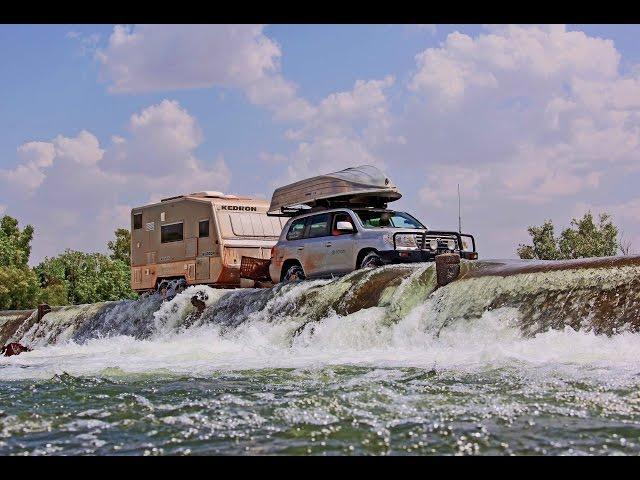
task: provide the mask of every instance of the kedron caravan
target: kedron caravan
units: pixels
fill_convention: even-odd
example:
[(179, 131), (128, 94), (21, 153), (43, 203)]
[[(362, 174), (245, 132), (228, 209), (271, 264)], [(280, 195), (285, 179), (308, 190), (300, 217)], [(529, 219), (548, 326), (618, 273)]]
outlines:
[(216, 287), (236, 287), (240, 285), (240, 269), (242, 256), (270, 259), (270, 251), (280, 235), (285, 219), (267, 216), (268, 201), (207, 191), (163, 199), (158, 203), (131, 209), (131, 284), (133, 289), (140, 292), (156, 289), (167, 281), (178, 280), (181, 285), (206, 284)]

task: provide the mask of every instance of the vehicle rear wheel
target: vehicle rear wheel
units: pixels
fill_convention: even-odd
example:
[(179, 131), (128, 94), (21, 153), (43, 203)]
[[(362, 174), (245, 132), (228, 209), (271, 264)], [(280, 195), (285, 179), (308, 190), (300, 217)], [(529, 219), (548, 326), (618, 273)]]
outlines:
[(378, 253), (374, 252), (369, 252), (362, 260), (360, 268), (362, 269), (369, 268), (374, 268), (378, 267), (383, 266), (382, 260)]
[(284, 276), (284, 281), (287, 282), (305, 280), (306, 276), (305, 277), (304, 271), (300, 265), (292, 265), (287, 271)]

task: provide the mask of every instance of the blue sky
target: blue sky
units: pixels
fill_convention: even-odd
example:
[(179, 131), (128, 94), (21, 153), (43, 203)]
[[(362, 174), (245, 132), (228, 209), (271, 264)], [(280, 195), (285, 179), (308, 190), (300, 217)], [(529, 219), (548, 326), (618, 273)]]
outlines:
[(222, 26), (0, 25), (0, 210), (37, 227), (32, 262), (69, 248), (102, 251), (114, 228), (128, 225), (128, 209), (163, 196), (205, 189), (269, 197), (275, 186), (310, 175), (364, 163), (380, 165), (405, 193), (397, 206), (415, 214), (433, 228), (454, 228), (457, 221), (456, 184), (462, 184), (464, 228), (477, 235), (482, 257), (513, 257), (518, 243), (527, 241), (526, 226), (551, 218), (562, 227), (586, 210), (610, 212), (636, 247), (640, 249), (640, 197), (637, 193), (640, 120), (640, 50), (636, 45), (640, 26), (630, 25), (504, 26), (456, 25), (302, 25)]

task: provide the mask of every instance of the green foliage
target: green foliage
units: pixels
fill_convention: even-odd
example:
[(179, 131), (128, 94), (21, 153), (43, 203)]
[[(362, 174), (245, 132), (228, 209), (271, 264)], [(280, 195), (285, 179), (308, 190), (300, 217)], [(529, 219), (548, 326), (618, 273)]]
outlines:
[(36, 308), (39, 296), (39, 287), (38, 278), (30, 267), (0, 266), (0, 310)]
[(129, 246), (130, 232), (125, 229), (115, 230), (115, 240), (107, 243), (112, 252), (110, 256), (98, 253), (90, 253), (68, 250), (53, 258), (47, 258), (33, 269), (29, 267), (28, 263), (34, 231), (33, 227), (29, 225), (22, 230), (18, 227), (18, 220), (5, 214), (0, 221), (0, 309), (18, 309), (35, 308), (38, 303), (57, 305), (88, 303), (129, 298), (134, 298), (138, 295), (130, 288)]
[(110, 257), (113, 260), (118, 260), (130, 266), (130, 252), (131, 234), (129, 230), (124, 228), (118, 228), (114, 233), (116, 238), (115, 241), (110, 241), (106, 244), (111, 252)]
[(547, 260), (583, 258), (615, 255), (619, 244), (618, 239), (618, 230), (608, 214), (600, 214), (597, 226), (590, 211), (580, 219), (572, 219), (570, 227), (563, 230), (559, 237), (554, 237), (554, 226), (551, 220), (547, 220), (541, 227), (529, 227), (528, 231), (532, 238), (532, 245), (520, 245), (517, 252), (521, 259), (538, 259)]
[(58, 298), (66, 291), (66, 304), (80, 304), (128, 298), (135, 298), (136, 294), (130, 289), (130, 273), (129, 266), (120, 260), (113, 260), (107, 256), (99, 253), (85, 253), (68, 249), (61, 254), (52, 258), (45, 258), (36, 268), (42, 286)]
[(28, 225), (22, 230), (19, 229), (17, 220), (9, 215), (4, 215), (0, 221), (0, 267), (26, 267), (27, 265), (31, 249), (30, 243), (32, 241), (34, 230), (32, 226)]
[(554, 226), (551, 220), (546, 220), (542, 226), (538, 227), (532, 226), (528, 228), (528, 232), (532, 238), (533, 245), (520, 245), (517, 252), (521, 259), (541, 259), (552, 260), (560, 258), (560, 253), (557, 246), (557, 241), (554, 235)]
[(0, 220), (0, 309), (22, 309), (31, 308), (37, 305), (39, 291), (38, 278), (28, 266), (28, 261), (31, 248), (30, 243), (33, 237), (33, 227), (29, 225), (22, 230), (18, 227), (18, 220), (5, 214)]
[(45, 303), (49, 305), (66, 305), (69, 303), (68, 299), (69, 293), (66, 284), (61, 283), (59, 284), (54, 284), (44, 287), (40, 288), (39, 303)]

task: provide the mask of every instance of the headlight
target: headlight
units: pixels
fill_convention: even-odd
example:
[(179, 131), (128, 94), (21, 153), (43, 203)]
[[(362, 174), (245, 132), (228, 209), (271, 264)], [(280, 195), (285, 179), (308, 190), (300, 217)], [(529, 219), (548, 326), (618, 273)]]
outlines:
[(434, 251), (438, 249), (438, 240), (436, 239), (431, 239), (429, 242), (429, 246), (431, 250), (435, 250)]
[(417, 249), (418, 247), (416, 240), (415, 234), (399, 234), (395, 236), (395, 241), (396, 249), (401, 250)]
[(456, 245), (456, 243), (454, 240), (450, 239), (446, 241), (447, 245), (447, 248), (450, 250), (454, 250)]

